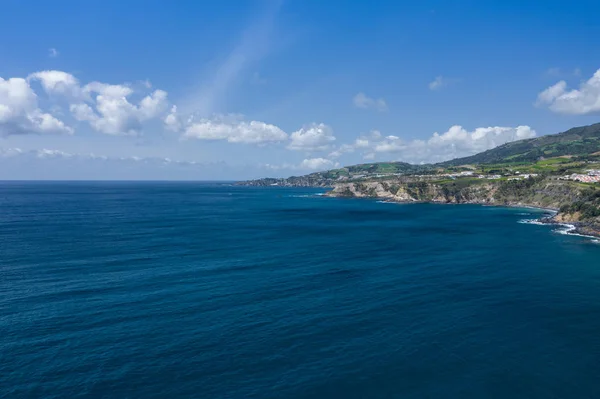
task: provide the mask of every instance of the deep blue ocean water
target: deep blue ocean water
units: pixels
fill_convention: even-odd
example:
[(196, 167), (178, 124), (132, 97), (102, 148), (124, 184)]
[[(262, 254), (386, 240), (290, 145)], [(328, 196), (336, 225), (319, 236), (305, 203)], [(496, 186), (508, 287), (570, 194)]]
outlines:
[(600, 246), (589, 239), (556, 234), (553, 227), (519, 224), (519, 220), (541, 216), (541, 211), (464, 205), (404, 205), (318, 197), (323, 190), (237, 187), (226, 184), (174, 183), (4, 183), (0, 184), (0, 397), (9, 398), (596, 398), (600, 397)]

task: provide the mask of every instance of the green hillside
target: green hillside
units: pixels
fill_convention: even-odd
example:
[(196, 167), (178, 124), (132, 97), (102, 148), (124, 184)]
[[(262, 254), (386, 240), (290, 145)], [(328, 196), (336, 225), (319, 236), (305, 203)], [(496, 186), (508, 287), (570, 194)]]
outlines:
[(460, 158), (438, 164), (441, 166), (452, 166), (468, 164), (482, 164), (512, 162), (534, 162), (543, 158), (549, 158), (568, 155), (577, 156), (588, 155), (600, 151), (600, 123), (592, 125), (574, 128), (562, 133), (550, 135), (507, 143), (493, 149), (468, 157)]

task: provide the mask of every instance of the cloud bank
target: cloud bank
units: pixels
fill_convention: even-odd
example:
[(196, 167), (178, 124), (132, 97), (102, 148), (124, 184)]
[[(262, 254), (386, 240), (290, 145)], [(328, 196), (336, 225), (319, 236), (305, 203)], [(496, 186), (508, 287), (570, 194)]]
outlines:
[(177, 106), (169, 104), (167, 91), (158, 89), (148, 92), (152, 85), (145, 81), (141, 89), (128, 84), (111, 84), (95, 81), (83, 85), (73, 74), (56, 70), (46, 70), (30, 74), (26, 79), (14, 78), (7, 80), (0, 79), (0, 135), (39, 133), (58, 133), (73, 134), (75, 129), (49, 112), (42, 111), (38, 106), (38, 97), (32, 85), (37, 85), (58, 110), (65, 104), (73, 121), (86, 124), (95, 131), (109, 135), (123, 135), (134, 136), (142, 134), (146, 123), (160, 120), (166, 130), (180, 134), (181, 139), (191, 139), (262, 145), (269, 143), (289, 142), (287, 148), (291, 150), (311, 152), (328, 150), (335, 139), (332, 129), (323, 123), (307, 125), (289, 135), (278, 126), (261, 121), (247, 120), (238, 115), (214, 115), (209, 118), (197, 118), (194, 113), (181, 115)]
[(414, 140), (406, 141), (395, 135), (384, 136), (378, 131), (373, 131), (369, 134), (359, 137), (351, 144), (342, 145), (334, 151), (329, 154), (329, 158), (338, 158), (347, 153), (361, 152), (365, 160), (373, 160), (380, 156), (385, 156), (385, 159), (392, 159), (412, 163), (434, 163), (467, 156), (491, 149), (508, 142), (535, 137), (537, 132), (528, 126), (508, 127), (483, 127), (469, 131), (457, 124), (444, 133), (435, 133), (427, 140)]
[(200, 121), (191, 123), (186, 129), (182, 137), (186, 139), (213, 140), (224, 140), (231, 143), (264, 144), (274, 142), (281, 142), (288, 139), (288, 135), (277, 126), (258, 121), (248, 121), (250, 122), (235, 120), (201, 119)]
[(34, 73), (28, 76), (28, 81), (38, 81), (46, 93), (52, 97), (61, 96), (69, 102), (69, 109), (75, 120), (82, 122), (86, 122), (96, 131), (111, 135), (137, 135), (141, 133), (144, 122), (160, 117), (168, 107), (167, 92), (162, 90), (156, 90), (148, 94), (136, 103), (132, 103), (129, 98), (136, 92), (128, 85), (114, 85), (95, 81), (81, 86), (77, 78), (70, 74), (62, 71), (49, 70)]

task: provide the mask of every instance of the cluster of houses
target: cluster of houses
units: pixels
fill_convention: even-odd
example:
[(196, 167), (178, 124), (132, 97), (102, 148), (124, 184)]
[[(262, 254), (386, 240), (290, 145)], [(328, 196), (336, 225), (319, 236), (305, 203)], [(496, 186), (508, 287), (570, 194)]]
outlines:
[[(475, 175), (473, 171), (464, 171), (459, 173), (454, 174), (450, 174), (444, 175), (452, 178), (472, 176), (480, 179), (484, 179), (493, 180), (502, 178), (502, 175), (497, 174), (491, 175), (482, 175), (484, 174)], [(517, 171), (514, 176), (509, 176), (507, 180), (520, 180), (527, 179), (531, 177), (535, 177), (539, 174), (521, 174)]]
[(400, 173), (390, 173), (386, 174), (350, 174), (350, 176), (340, 176), (336, 179), (339, 181), (367, 178), (379, 178), (394, 177), (401, 176), (404, 174)]
[(577, 181), (587, 183), (599, 183), (600, 181), (600, 170), (589, 170), (588, 169), (587, 174), (574, 174), (565, 176), (560, 179)]
[[(434, 175), (415, 175), (413, 177), (425, 180), (430, 180), (441, 177), (448, 177), (452, 179), (464, 177), (472, 177), (482, 179), (494, 180), (502, 178), (504, 176), (497, 174), (491, 175), (477, 174), (473, 171), (463, 171), (455, 173), (450, 173)], [(586, 170), (587, 174), (573, 174), (560, 177), (558, 179), (577, 181), (588, 183), (600, 183), (600, 170)], [(389, 174), (379, 174), (373, 175), (363, 174), (359, 174), (348, 176), (341, 176), (336, 180), (350, 180), (371, 177), (391, 177), (402, 176), (402, 173), (391, 173)], [(534, 173), (523, 174), (517, 171), (512, 175), (504, 175), (509, 181), (518, 180), (522, 180), (539, 176)]]
[(477, 175), (472, 171), (461, 171), (463, 172), (448, 174), (441, 174), (437, 176), (442, 176), (449, 177), (453, 179), (463, 177), (476, 177), (482, 179), (496, 179), (502, 177), (499, 175)]
[(539, 174), (520, 174), (517, 172), (518, 175), (517, 176), (513, 176), (508, 178), (509, 181), (514, 180), (521, 180), (530, 178), (539, 176), (537, 175)]

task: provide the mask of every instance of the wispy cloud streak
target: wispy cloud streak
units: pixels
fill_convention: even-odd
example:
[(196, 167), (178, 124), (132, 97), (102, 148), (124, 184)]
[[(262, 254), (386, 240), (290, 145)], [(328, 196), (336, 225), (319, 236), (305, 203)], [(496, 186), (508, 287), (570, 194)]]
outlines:
[(247, 29), (242, 32), (239, 42), (219, 64), (202, 85), (200, 90), (192, 94), (180, 107), (184, 113), (194, 113), (204, 116), (217, 112), (226, 100), (227, 95), (231, 93), (235, 84), (246, 70), (257, 63), (269, 53), (276, 21), (282, 5), (282, 0), (275, 0), (269, 2), (265, 10)]

